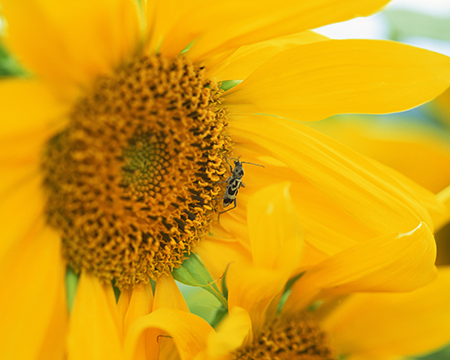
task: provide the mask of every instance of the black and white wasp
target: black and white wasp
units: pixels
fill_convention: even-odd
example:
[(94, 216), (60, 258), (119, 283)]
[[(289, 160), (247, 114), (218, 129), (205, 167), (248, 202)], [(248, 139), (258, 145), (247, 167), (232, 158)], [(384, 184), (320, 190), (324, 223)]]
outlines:
[(226, 186), (225, 193), (223, 199), (223, 207), (226, 208), (234, 202), (234, 206), (231, 208), (218, 213), (220, 219), (220, 215), (236, 208), (237, 204), (237, 199), (236, 199), (239, 189), (241, 186), (245, 188), (245, 186), (242, 180), (244, 173), (243, 164), (249, 164), (264, 167), (263, 165), (247, 162), (239, 162), (240, 156), (234, 162), (234, 168), (228, 161), (226, 156), (225, 159), (230, 168), (232, 175), (225, 181), (227, 185)]

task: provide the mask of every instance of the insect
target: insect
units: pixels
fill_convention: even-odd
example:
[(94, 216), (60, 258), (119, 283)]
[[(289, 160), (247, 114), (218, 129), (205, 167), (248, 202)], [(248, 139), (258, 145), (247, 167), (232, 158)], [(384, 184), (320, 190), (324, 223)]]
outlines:
[(264, 167), (263, 165), (247, 162), (239, 162), (240, 157), (234, 160), (234, 168), (228, 161), (227, 157), (225, 157), (226, 162), (230, 166), (230, 170), (232, 174), (225, 182), (227, 183), (223, 200), (223, 207), (226, 208), (234, 202), (234, 206), (232, 208), (219, 212), (218, 220), (220, 219), (220, 215), (236, 208), (237, 204), (237, 199), (236, 199), (239, 189), (241, 186), (245, 188), (245, 186), (242, 180), (244, 173), (243, 164), (249, 164)]

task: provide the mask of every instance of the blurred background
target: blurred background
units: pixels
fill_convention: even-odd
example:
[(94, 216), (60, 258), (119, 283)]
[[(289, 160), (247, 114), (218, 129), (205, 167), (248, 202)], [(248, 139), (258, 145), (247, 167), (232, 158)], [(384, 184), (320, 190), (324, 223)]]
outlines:
[[(321, 131), (362, 153), (391, 167), (409, 177), (436, 194), (450, 186), (450, 90), (437, 99), (414, 109), (396, 114), (371, 116), (363, 115), (341, 115), (308, 125)], [(350, 39), (354, 38), (394, 40), (444, 54), (450, 57), (450, 0), (394, 0), (384, 10), (370, 17), (356, 19), (319, 28), (317, 32), (334, 39)], [(216, 299), (202, 289), (180, 285), (191, 307), (191, 311), (210, 321), (218, 304)], [(0, 39), (0, 78), (15, 76), (29, 76), (2, 44)], [(450, 265), (450, 225), (436, 232), (438, 248), (438, 265)], [(450, 360), (450, 345), (434, 353), (418, 358), (425, 360)], [(0, 20), (0, 34), (6, 30), (6, 25)]]

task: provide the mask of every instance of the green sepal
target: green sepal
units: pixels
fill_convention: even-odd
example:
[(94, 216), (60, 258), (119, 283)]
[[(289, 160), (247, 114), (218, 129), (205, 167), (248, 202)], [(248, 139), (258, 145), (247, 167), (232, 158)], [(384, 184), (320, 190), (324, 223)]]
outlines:
[(72, 309), (75, 297), (78, 284), (79, 276), (74, 271), (71, 267), (67, 266), (66, 270), (65, 279), (66, 294), (67, 304), (69, 312), (70, 313)]
[(292, 291), (292, 287), (297, 280), (305, 273), (303, 272), (293, 277), (287, 281), (282, 295), (278, 304), (277, 313), (279, 314)]
[(225, 307), (221, 306), (216, 310), (214, 318), (210, 323), (210, 325), (214, 328), (216, 328), (220, 323), (223, 320), (224, 316), (228, 314), (228, 310)]
[(111, 285), (112, 285), (115, 297), (116, 303), (118, 302), (120, 295), (120, 289), (116, 286), (116, 282), (114, 278), (111, 283)]
[(195, 253), (191, 253), (188, 257), (183, 263), (180, 268), (172, 270), (172, 274), (174, 279), (183, 284), (191, 286), (204, 288), (206, 290), (216, 297), (225, 308), (228, 308), (227, 300), (226, 299), (219, 290), (211, 276), (200, 259)]
[(222, 81), (221, 84), (220, 88), (225, 91), (227, 91), (236, 86), (240, 84), (243, 80), (224, 80), (226, 81)]
[(226, 282), (226, 278), (229, 267), (230, 264), (228, 264), (222, 277), (222, 292), (224, 297), (228, 300), (228, 290)]

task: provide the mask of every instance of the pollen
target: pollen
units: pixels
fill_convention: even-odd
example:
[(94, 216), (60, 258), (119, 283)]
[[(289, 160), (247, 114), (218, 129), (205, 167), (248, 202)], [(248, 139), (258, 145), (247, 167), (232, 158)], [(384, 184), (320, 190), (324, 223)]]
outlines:
[(334, 360), (337, 358), (332, 351), (327, 340), (327, 336), (313, 319), (305, 313), (286, 319), (278, 318), (274, 321), (262, 329), (262, 331), (255, 335), (251, 343), (236, 351), (231, 358), (234, 360)]
[(70, 266), (77, 272), (84, 270), (92, 273), (105, 282), (114, 279), (119, 288), (129, 288), (138, 283), (148, 283), (180, 266), (184, 258), (208, 231), (213, 218), (215, 201), (220, 191), (219, 182), (226, 170), (223, 158), (231, 149), (232, 143), (226, 132), (227, 121), (226, 110), (219, 107), (221, 92), (219, 85), (206, 77), (204, 71), (184, 57), (169, 59), (154, 55), (138, 58), (117, 71), (114, 75), (97, 79), (91, 91), (73, 107), (67, 128), (49, 141), (43, 155), (44, 186), (47, 196), (46, 214), (49, 224), (60, 232), (63, 244), (63, 252)]

